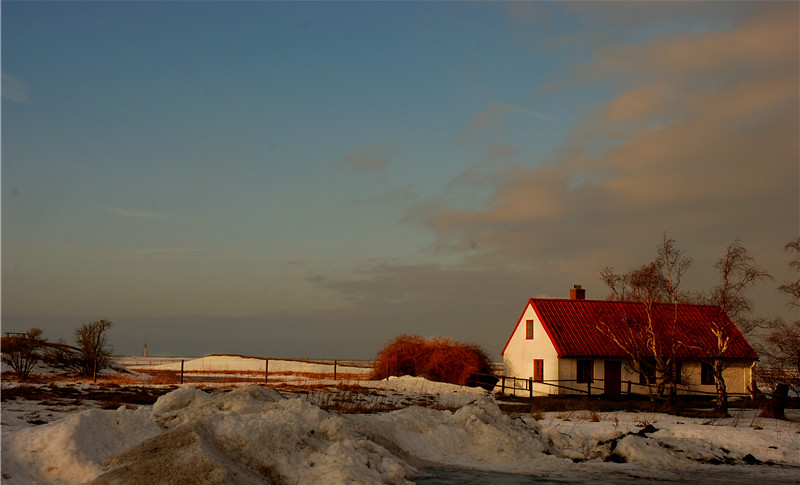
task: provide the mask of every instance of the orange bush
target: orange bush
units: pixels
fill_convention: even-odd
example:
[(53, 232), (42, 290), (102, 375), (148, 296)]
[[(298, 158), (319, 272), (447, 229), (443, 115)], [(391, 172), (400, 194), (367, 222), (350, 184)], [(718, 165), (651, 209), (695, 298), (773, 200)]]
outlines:
[(387, 375), (398, 376), (408, 375), (424, 377), (434, 381), (464, 385), (474, 376), (480, 374), (492, 374), (490, 361), (485, 351), (475, 345), (468, 345), (444, 338), (438, 338), (427, 340), (418, 336), (401, 335), (389, 342), (379, 351), (374, 362), (372, 379), (384, 379)]

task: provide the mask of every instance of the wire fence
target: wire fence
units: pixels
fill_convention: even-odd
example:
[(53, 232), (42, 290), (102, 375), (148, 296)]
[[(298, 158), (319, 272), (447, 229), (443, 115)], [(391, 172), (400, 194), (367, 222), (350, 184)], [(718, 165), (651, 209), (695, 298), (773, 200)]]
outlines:
[[(372, 360), (306, 359), (279, 359), (261, 358), (246, 356), (217, 354), (209, 357), (217, 357), (218, 359), (165, 358), (149, 357), (121, 358), (115, 362), (136, 372), (149, 375), (156, 383), (222, 383), (255, 382), (268, 383), (280, 380), (308, 378), (319, 380), (366, 380), (372, 374)], [(232, 363), (224, 359), (230, 357), (245, 359)]]

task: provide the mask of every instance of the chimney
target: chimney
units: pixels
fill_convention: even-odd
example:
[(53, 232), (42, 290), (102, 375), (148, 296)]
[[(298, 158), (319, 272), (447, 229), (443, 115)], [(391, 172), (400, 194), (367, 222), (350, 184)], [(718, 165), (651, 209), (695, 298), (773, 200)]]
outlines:
[(570, 299), (573, 300), (585, 300), (585, 294), (586, 290), (581, 287), (583, 286), (579, 285), (574, 285), (574, 286), (570, 291)]

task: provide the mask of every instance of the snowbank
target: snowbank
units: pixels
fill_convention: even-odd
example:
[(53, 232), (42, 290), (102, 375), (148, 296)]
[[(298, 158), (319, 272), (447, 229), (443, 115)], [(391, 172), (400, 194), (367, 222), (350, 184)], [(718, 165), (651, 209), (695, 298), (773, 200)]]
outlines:
[(115, 411), (103, 410), (86, 410), (48, 424), (11, 433), (4, 433), (2, 438), (2, 471), (4, 483), (25, 484), (39, 483), (52, 484), (70, 484), (83, 483), (101, 474), (106, 461), (111, 455), (125, 450), (142, 441), (160, 434), (161, 430), (151, 422), (149, 409), (132, 410), (122, 407)]
[(190, 386), (182, 387), (137, 410), (85, 411), (46, 425), (5, 433), (2, 442), (2, 481), (10, 485), (34, 483), (51, 484), (91, 482), (97, 484), (174, 483), (251, 484), (259, 483), (398, 484), (413, 480), (421, 470), (437, 466), (594, 481), (599, 473), (611, 476), (610, 483), (640, 478), (675, 480), (679, 472), (696, 479), (711, 470), (725, 469), (740, 476), (757, 476), (766, 481), (795, 482), (800, 474), (800, 424), (760, 419), (758, 427), (726, 425), (659, 414), (603, 413), (596, 423), (577, 414), (548, 414), (546, 419), (514, 418), (502, 414), (493, 399), (477, 390), (455, 389), (410, 378), (397, 378), (383, 383), (405, 393), (433, 389), (468, 398), (471, 402), (455, 412), (415, 406), (388, 413), (341, 415), (323, 410), (304, 399), (285, 399), (273, 390), (257, 386), (242, 387), (229, 392), (208, 393)]

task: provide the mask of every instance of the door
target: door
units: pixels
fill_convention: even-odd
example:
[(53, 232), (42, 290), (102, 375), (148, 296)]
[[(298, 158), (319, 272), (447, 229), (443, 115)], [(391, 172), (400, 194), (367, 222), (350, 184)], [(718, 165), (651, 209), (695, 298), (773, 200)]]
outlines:
[(604, 382), (604, 394), (607, 399), (616, 399), (620, 398), (621, 392), (621, 361), (605, 361)]

